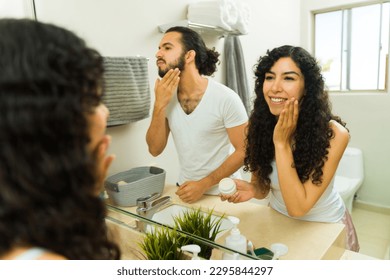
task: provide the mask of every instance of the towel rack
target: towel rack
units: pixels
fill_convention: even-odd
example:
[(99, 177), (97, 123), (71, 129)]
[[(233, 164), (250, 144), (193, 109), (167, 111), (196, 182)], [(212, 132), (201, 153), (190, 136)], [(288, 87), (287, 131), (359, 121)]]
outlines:
[(161, 33), (165, 33), (169, 28), (176, 26), (182, 26), (190, 28), (200, 33), (214, 34), (218, 36), (219, 37), (224, 37), (228, 35), (244, 35), (237, 30), (233, 30), (229, 31), (219, 27), (203, 24), (187, 21), (189, 20), (182, 20), (180, 21), (174, 22), (166, 24), (160, 25), (159, 24), (158, 28)]

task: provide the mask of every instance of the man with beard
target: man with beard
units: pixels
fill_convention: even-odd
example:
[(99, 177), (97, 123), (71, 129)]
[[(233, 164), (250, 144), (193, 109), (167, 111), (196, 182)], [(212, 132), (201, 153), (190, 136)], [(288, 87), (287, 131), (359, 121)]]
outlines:
[(200, 199), (203, 194), (218, 194), (217, 185), (223, 177), (240, 178), (239, 168), (243, 165), (245, 153), (245, 133), (248, 117), (244, 105), (236, 92), (208, 77), (216, 71), (216, 65), (219, 61), (219, 53), (212, 49), (208, 49), (198, 33), (188, 28), (179, 26), (170, 28), (166, 31), (159, 45), (158, 53), (156, 53), (158, 72), (161, 79), (157, 79), (155, 85), (155, 101), (152, 118), (146, 137), (150, 153), (154, 156), (160, 155), (166, 147), (170, 131), (172, 133), (180, 164), (177, 195), (185, 202), (192, 203)]

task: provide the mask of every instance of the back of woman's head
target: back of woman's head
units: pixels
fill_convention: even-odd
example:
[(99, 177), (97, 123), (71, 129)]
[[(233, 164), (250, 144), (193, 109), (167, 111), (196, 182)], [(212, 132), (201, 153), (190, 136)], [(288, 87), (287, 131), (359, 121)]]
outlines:
[(101, 94), (103, 83), (103, 69), (101, 56), (94, 50), (87, 47), (84, 41), (71, 32), (59, 27), (26, 19), (1, 19), (0, 24), (0, 132), (0, 238), (0, 255), (15, 246), (28, 245), (41, 246), (70, 258), (108, 258), (117, 257), (109, 249), (113, 246), (104, 238), (105, 228), (104, 222), (105, 209), (103, 204), (94, 194), (96, 186), (96, 170), (94, 156), (86, 149), (90, 139), (87, 117), (101, 101)]
[(176, 26), (168, 29), (165, 33), (172, 32), (177, 32), (181, 34), (181, 39), (183, 46), (185, 52), (192, 50), (194, 50), (196, 54), (195, 59), (195, 63), (198, 70), (201, 75), (205, 75), (209, 76), (216, 72), (217, 68), (217, 64), (219, 61), (219, 53), (212, 49), (207, 48), (203, 40), (199, 34), (195, 31), (189, 28), (180, 26)]

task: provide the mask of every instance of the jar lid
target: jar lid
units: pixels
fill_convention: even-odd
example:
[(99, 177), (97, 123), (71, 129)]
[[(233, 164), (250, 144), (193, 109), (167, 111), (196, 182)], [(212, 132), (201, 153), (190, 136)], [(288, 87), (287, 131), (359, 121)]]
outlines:
[(234, 180), (230, 178), (223, 178), (219, 183), (219, 191), (223, 194), (231, 194), (235, 193), (236, 189), (236, 186)]

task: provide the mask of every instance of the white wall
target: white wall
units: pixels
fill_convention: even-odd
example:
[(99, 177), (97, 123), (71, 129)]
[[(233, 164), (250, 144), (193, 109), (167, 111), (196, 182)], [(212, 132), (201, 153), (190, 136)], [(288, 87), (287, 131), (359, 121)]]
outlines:
[[(85, 39), (89, 44), (97, 49), (105, 56), (125, 56), (140, 55), (149, 57), (149, 70), (152, 101), (152, 107), (154, 102), (154, 96), (153, 89), (157, 74), (154, 56), (162, 35), (156, 26), (186, 19), (187, 4), (197, 1), (185, 0), (35, 0), (38, 20), (58, 24), (74, 31)], [(278, 0), (274, 1), (262, 0), (246, 0), (252, 9), (252, 17), (249, 34), (241, 37), (242, 46), (245, 52), (245, 57), (251, 89), (254, 81), (252, 69), (260, 55), (264, 54), (267, 49), (283, 44), (296, 44), (300, 43), (299, 28), (299, 17), (300, 9), (299, 0)], [(111, 174), (137, 166), (156, 164), (167, 171), (167, 183), (175, 183), (178, 175), (178, 165), (176, 152), (171, 138), (165, 152), (156, 159), (149, 155), (145, 141), (145, 136), (150, 120), (150, 118), (142, 121), (127, 125), (107, 129), (113, 138), (111, 150), (117, 157), (110, 170)], [(216, 47), (223, 59), (223, 39), (207, 35), (205, 41), (209, 47)], [(224, 65), (222, 61), (215, 76), (216, 80), (224, 82)]]
[[(363, 151), (365, 170), (365, 179), (361, 188), (358, 192), (358, 201), (377, 206), (390, 208), (390, 174), (389, 170), (390, 166), (390, 115), (389, 111), (390, 105), (390, 97), (389, 92), (378, 94), (373, 93), (345, 94), (331, 94), (331, 99), (333, 106), (334, 112), (339, 115), (346, 121), (351, 134), (350, 146), (358, 147)], [(311, 38), (312, 30), (310, 25), (312, 18), (311, 11), (320, 10), (336, 6), (341, 6), (356, 3), (375, 3), (379, 1), (338, 0), (302, 0), (301, 13), (302, 24), (301, 31), (302, 46), (311, 49)]]

